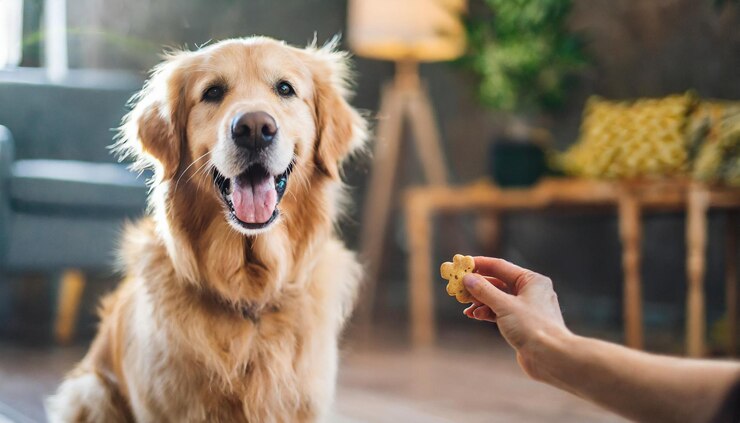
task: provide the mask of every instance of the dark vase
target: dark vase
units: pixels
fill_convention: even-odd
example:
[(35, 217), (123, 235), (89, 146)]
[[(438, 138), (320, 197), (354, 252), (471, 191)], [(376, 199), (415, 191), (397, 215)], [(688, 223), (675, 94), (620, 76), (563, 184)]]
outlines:
[(489, 170), (492, 178), (500, 187), (525, 187), (533, 185), (546, 173), (547, 169), (545, 154), (542, 148), (528, 140), (505, 137), (494, 140), (489, 151)]

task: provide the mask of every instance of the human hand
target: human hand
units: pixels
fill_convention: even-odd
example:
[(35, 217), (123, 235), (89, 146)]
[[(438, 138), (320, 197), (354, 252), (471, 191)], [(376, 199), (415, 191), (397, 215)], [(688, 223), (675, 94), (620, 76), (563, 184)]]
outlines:
[(475, 297), (476, 301), (463, 312), (470, 318), (497, 323), (502, 334), (509, 344), (516, 350), (519, 363), (525, 372), (535, 379), (542, 377), (533, 358), (541, 348), (544, 340), (548, 337), (566, 337), (571, 335), (564, 323), (552, 282), (549, 278), (501, 259), (485, 257), (475, 257), (476, 268), (473, 273), (466, 275), (463, 280), (468, 291)]

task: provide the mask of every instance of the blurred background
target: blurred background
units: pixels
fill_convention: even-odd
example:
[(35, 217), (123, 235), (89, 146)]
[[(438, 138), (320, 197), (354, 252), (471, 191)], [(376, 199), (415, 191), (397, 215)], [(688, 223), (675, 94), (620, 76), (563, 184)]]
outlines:
[[(375, 134), (369, 142), (375, 158), (354, 159), (346, 168), (354, 202), (340, 234), (352, 248), (360, 250), (368, 269), (368, 285), (347, 337), (335, 417), (336, 421), (620, 421), (586, 403), (525, 379), (494, 326), (468, 322), (438, 276), (438, 265), (456, 253), (499, 256), (552, 277), (568, 324), (574, 331), (654, 351), (679, 355), (732, 356), (737, 335), (737, 212), (740, 195), (740, 5), (735, 0), (469, 0), (348, 1), (344, 0), (0, 0), (0, 421), (44, 421), (41, 400), (82, 355), (95, 332), (97, 301), (116, 286), (115, 248), (121, 224), (144, 214), (147, 175), (130, 174), (107, 150), (131, 95), (137, 91), (164, 48), (193, 48), (225, 38), (264, 34), (300, 46), (342, 34), (341, 48), (352, 52), (356, 77), (354, 107), (368, 111)], [(483, 363), (500, 382), (500, 393), (484, 399), (468, 380), (481, 377), (464, 363)], [(516, 395), (540, 398), (539, 406), (526, 407), (516, 401)]]

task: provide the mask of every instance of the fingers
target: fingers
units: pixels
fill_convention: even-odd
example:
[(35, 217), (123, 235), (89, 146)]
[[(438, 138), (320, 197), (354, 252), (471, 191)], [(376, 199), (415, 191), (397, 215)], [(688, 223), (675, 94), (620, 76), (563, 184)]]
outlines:
[(472, 294), (475, 299), (482, 303), (487, 305), (495, 312), (500, 308), (506, 306), (511, 300), (510, 295), (504, 292), (495, 286), (480, 275), (476, 274), (468, 274), (463, 277), (463, 282), (468, 291)]
[(504, 291), (505, 292), (509, 293), (509, 289), (506, 283), (497, 278), (483, 275), (484, 278), (498, 288)]
[(530, 271), (507, 261), (499, 258), (486, 257), (482, 256), (474, 257), (476, 267), (475, 272), (495, 277), (503, 281), (508, 284), (513, 284), (517, 279)]
[[(463, 311), (466, 316), (470, 318), (475, 318), (473, 314), (476, 309), (480, 307), (488, 307), (478, 300), (474, 300), (472, 304)], [(504, 282), (496, 278), (488, 276), (483, 276), (487, 281), (503, 291), (508, 293), (508, 288)]]
[(473, 317), (478, 320), (482, 320), (494, 323), (496, 322), (496, 315), (490, 308), (486, 306), (482, 306), (474, 311)]
[(474, 301), (474, 302), (464, 310), (464, 314), (468, 317), (473, 317), (473, 313), (476, 309), (480, 307), (485, 306), (486, 305), (478, 301)]
[(530, 270), (521, 267), (502, 259), (480, 256), (474, 257), (476, 265), (475, 271), (484, 275), (496, 278), (505, 283), (508, 288), (508, 292), (515, 293), (528, 281), (540, 275)]
[(496, 322), (496, 315), (487, 305), (483, 304), (473, 304), (464, 310), (464, 314), (469, 318), (479, 320), (485, 320), (491, 322)]

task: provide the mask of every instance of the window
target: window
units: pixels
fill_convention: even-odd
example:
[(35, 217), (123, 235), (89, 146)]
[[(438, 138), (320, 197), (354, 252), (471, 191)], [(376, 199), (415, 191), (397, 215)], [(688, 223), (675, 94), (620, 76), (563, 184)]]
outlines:
[(21, 58), (22, 44), (23, 0), (0, 0), (0, 69), (8, 67), (17, 66), (20, 62)]

